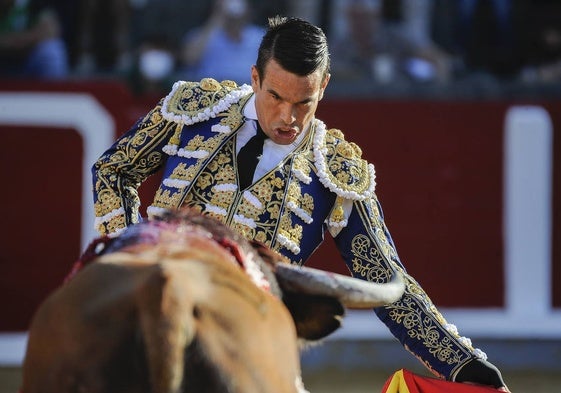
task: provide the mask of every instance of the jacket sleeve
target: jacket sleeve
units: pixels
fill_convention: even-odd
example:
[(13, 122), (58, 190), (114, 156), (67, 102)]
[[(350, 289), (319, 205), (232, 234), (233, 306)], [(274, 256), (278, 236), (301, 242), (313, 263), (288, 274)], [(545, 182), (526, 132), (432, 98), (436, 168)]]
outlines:
[(406, 281), (406, 290), (401, 299), (390, 305), (377, 308), (374, 311), (406, 349), (419, 359), (426, 367), (441, 378), (452, 379), (461, 367), (475, 358), (485, 359), (486, 355), (481, 350), (473, 348), (469, 339), (458, 334), (456, 327), (445, 320), (420, 285), (408, 274), (400, 261), (390, 234), (384, 222), (382, 210), (376, 195), (372, 194), (370, 198), (360, 201), (354, 201), (347, 225), (339, 233), (335, 238), (335, 242), (353, 276), (365, 280), (377, 282), (387, 282), (395, 270), (403, 271)]
[(106, 151), (99, 158), (92, 167), (93, 192), (96, 230), (102, 235), (115, 234), (127, 226), (138, 222), (140, 218), (139, 211), (140, 203), (138, 189), (142, 182), (161, 168), (167, 156), (164, 152), (164, 148), (173, 136), (180, 124), (165, 120), (161, 115), (161, 102), (126, 133), (121, 137)]

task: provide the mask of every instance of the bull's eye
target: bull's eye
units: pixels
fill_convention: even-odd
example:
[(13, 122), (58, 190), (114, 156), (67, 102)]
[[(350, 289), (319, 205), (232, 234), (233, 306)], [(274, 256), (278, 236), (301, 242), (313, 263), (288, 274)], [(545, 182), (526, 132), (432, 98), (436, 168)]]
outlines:
[(199, 318), (201, 314), (200, 308), (196, 305), (193, 308), (193, 316), (195, 319), (199, 319)]

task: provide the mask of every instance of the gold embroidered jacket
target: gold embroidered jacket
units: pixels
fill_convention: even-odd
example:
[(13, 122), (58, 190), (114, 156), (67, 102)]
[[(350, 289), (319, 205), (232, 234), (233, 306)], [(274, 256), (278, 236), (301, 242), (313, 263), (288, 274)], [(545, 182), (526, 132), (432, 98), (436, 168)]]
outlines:
[(407, 278), (407, 290), (401, 300), (389, 306), (375, 309), (376, 313), (403, 345), (437, 375), (451, 379), (463, 364), (476, 357), (485, 358), (485, 354), (472, 346), (470, 340), (460, 336), (454, 326), (447, 323), (418, 283), (404, 271), (383, 218), (381, 208), (374, 192), (375, 182), (374, 167), (361, 158), (361, 149), (353, 143), (346, 141), (341, 131), (327, 128), (316, 118), (301, 144), (271, 171), (244, 190), (238, 188), (237, 166), (235, 148), (237, 132), (244, 123), (242, 109), (252, 93), (250, 86), (237, 86), (231, 82), (218, 82), (208, 77), (200, 82), (177, 82), (168, 96), (102, 155), (92, 168), (96, 227), (101, 234), (115, 233), (139, 220), (139, 200), (137, 189), (147, 177), (159, 170), (163, 170), (163, 179), (152, 203), (147, 210), (149, 216), (157, 215), (164, 209), (188, 205), (205, 214), (213, 216), (250, 238), (257, 239), (286, 256), (294, 263), (303, 264), (323, 240), (326, 228), (335, 229), (335, 243), (353, 276), (369, 281), (386, 282), (394, 269), (401, 269)]

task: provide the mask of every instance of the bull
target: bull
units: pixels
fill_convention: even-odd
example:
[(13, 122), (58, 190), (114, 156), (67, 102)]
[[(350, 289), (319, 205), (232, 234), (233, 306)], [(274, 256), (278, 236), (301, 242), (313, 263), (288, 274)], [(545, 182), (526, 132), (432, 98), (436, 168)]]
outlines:
[(23, 365), (22, 393), (110, 392), (131, 393), (214, 392), (277, 393), (305, 391), (300, 378), (300, 351), (305, 343), (322, 339), (339, 328), (346, 308), (371, 308), (390, 303), (401, 297), (404, 289), (403, 281), (399, 279), (387, 284), (376, 284), (310, 268), (303, 268), (286, 263), (281, 256), (256, 242), (249, 242), (217, 221), (188, 210), (171, 211), (160, 219), (131, 226), (118, 237), (97, 240), (93, 254), (80, 262), (80, 270), (44, 300), (35, 313), (30, 326), (28, 343)]

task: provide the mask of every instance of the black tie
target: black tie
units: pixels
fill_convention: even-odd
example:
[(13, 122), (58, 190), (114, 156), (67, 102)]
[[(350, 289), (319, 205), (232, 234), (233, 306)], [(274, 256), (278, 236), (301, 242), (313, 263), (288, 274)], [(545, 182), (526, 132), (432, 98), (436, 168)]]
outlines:
[(257, 122), (257, 132), (240, 150), (237, 157), (238, 169), (238, 173), (240, 181), (240, 189), (246, 189), (252, 182), (256, 166), (259, 160), (258, 157), (262, 154), (264, 141), (267, 137)]

